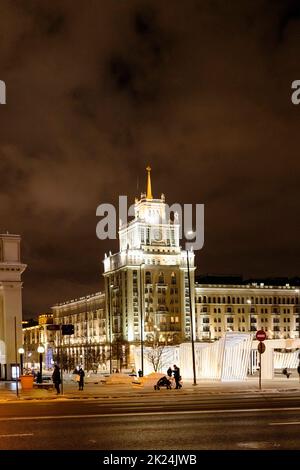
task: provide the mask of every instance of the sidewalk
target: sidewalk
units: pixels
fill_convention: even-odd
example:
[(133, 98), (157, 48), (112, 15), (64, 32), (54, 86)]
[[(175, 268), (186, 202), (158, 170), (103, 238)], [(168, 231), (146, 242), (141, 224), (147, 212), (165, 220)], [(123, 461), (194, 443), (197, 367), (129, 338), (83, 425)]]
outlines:
[(68, 382), (64, 383), (64, 395), (56, 395), (55, 390), (43, 390), (35, 389), (28, 391), (23, 391), (19, 387), (19, 396), (17, 398), (15, 388), (17, 384), (10, 382), (0, 382), (0, 402), (31, 400), (46, 400), (95, 399), (126, 398), (143, 397), (174, 393), (193, 397), (200, 396), (235, 394), (252, 394), (289, 393), (300, 394), (300, 384), (298, 378), (288, 378), (282, 377), (271, 380), (264, 380), (262, 383), (262, 391), (258, 390), (258, 377), (249, 377), (245, 382), (224, 382), (200, 379), (195, 387), (190, 379), (185, 381), (181, 390), (166, 390), (154, 391), (152, 386), (128, 385), (108, 385), (101, 383), (89, 383), (85, 384), (84, 391), (78, 391), (77, 384), (73, 382)]

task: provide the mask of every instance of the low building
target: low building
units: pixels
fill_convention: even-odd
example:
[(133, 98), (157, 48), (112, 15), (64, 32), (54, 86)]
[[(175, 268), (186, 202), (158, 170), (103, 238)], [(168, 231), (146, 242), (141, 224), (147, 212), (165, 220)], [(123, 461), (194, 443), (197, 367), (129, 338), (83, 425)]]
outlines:
[(109, 345), (107, 339), (107, 326), (106, 321), (105, 298), (105, 294), (101, 292), (58, 304), (52, 307), (54, 324), (61, 325), (71, 324), (74, 325), (74, 335), (63, 335), (57, 334), (56, 341), (56, 348), (58, 356), (62, 353), (64, 366), (67, 369), (72, 369), (77, 365), (82, 364), (85, 368), (92, 369), (97, 369), (100, 367), (106, 368), (106, 363), (109, 349)]
[(267, 334), (268, 339), (282, 339), (299, 337), (299, 318), (300, 314), (299, 295), (299, 289), (288, 284), (281, 286), (265, 285), (265, 283), (251, 283), (231, 285), (213, 284), (195, 284), (195, 297), (196, 339), (201, 340), (215, 340), (220, 338), (228, 331), (250, 332), (254, 333), (259, 330), (264, 330)]
[(29, 323), (23, 322), (23, 338), (22, 343), (24, 351), (24, 367), (30, 369), (34, 369), (38, 367), (39, 363), (39, 354), (37, 350), (39, 346), (44, 346), (43, 361), (44, 367), (47, 369), (51, 369), (55, 358), (55, 338), (56, 332), (54, 331), (48, 330), (47, 326), (53, 324), (53, 314), (38, 314), (38, 320), (35, 325), (31, 320)]

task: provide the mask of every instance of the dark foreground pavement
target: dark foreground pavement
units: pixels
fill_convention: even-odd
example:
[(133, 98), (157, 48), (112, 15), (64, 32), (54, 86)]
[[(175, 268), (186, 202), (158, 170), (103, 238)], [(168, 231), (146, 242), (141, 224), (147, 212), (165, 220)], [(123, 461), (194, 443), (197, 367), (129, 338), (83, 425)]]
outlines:
[(122, 398), (106, 400), (42, 401), (0, 404), (0, 449), (14, 449), (35, 450), (39, 449), (74, 450), (106, 450), (121, 449), (125, 450), (154, 449), (194, 450), (213, 449), (248, 450), (252, 449), (267, 450), (281, 450), (300, 449), (300, 399), (298, 394), (288, 394), (281, 396), (274, 394), (260, 396), (232, 394), (228, 396), (213, 396), (209, 397), (177, 395), (163, 392), (154, 401), (152, 397), (142, 397), (134, 399)]
[[(154, 401), (162, 393), (164, 389), (154, 392), (153, 387), (154, 382), (143, 386), (129, 384), (117, 385), (106, 385), (99, 382), (95, 382), (86, 383), (83, 391), (78, 391), (78, 385), (70, 381), (65, 381), (63, 397), (61, 395), (57, 396), (55, 390), (35, 389), (27, 391), (23, 391), (19, 388), (19, 397), (16, 396), (16, 384), (11, 382), (0, 382), (0, 402), (16, 401), (51, 400), (60, 400), (63, 398), (66, 400), (87, 399), (93, 399), (128, 398), (133, 400), (152, 396)], [(298, 377), (293, 377), (288, 380), (282, 377), (277, 377), (271, 380), (264, 380), (262, 384), (262, 390), (259, 390), (257, 377), (249, 377), (246, 381), (240, 382), (223, 382), (211, 380), (199, 380), (195, 388), (191, 380), (185, 380), (183, 388), (180, 393), (185, 395), (189, 395), (193, 397), (200, 396), (235, 394), (246, 394), (250, 393), (257, 395), (275, 393), (279, 394), (286, 393), (298, 393), (300, 396), (300, 383)], [(179, 391), (173, 389), (168, 392), (171, 397)]]

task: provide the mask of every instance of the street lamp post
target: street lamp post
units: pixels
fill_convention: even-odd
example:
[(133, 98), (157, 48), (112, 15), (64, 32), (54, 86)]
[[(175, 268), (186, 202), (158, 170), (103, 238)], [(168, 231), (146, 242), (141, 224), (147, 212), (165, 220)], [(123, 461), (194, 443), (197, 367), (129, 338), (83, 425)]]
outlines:
[(142, 270), (142, 263), (140, 266), (140, 330), (141, 350), (141, 366), (142, 376), (144, 376), (144, 333), (143, 314), (143, 297)]
[(43, 354), (45, 351), (44, 347), (43, 346), (39, 346), (37, 350), (37, 351), (39, 354), (39, 358), (40, 372), (39, 383), (42, 383), (42, 368), (43, 358)]
[(23, 358), (24, 352), (25, 352), (23, 347), (20, 347), (18, 350), (18, 352), (20, 356), (20, 375), (23, 375)]
[(190, 276), (189, 257), (189, 253), (188, 249), (186, 250), (187, 256), (187, 266), (188, 278), (189, 294), (190, 314), (190, 321), (191, 335), (192, 353), (193, 373), (193, 385), (197, 385), (196, 381), (196, 377), (195, 356), (194, 336), (193, 321), (193, 315), (192, 306), (191, 289)]

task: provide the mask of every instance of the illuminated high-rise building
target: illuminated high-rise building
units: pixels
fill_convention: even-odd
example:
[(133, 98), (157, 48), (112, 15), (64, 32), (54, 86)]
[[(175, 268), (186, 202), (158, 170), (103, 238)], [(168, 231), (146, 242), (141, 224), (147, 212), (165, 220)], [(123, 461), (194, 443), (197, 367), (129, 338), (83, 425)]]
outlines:
[[(190, 308), (187, 269), (187, 252), (180, 247), (180, 226), (174, 213), (172, 220), (163, 193), (159, 199), (152, 196), (151, 169), (148, 165), (147, 170), (147, 192), (141, 194), (140, 199), (136, 198), (134, 206), (134, 218), (129, 223), (121, 225), (119, 231), (119, 252), (105, 257), (104, 262), (104, 269), (107, 321), (107, 342), (121, 338), (133, 344), (142, 340), (152, 342), (156, 336), (164, 344), (171, 344), (183, 341), (190, 338)], [(189, 261), (191, 281), (191, 298), (194, 303), (194, 253), (189, 251)]]

